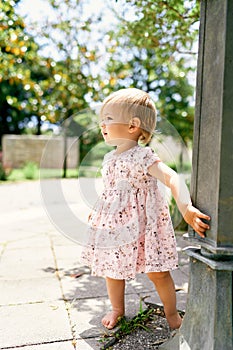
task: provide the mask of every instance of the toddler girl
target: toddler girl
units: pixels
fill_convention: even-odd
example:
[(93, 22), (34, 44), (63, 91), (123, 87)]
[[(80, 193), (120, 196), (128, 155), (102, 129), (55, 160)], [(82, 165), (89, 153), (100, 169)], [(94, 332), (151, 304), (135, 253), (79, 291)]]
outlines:
[(106, 143), (117, 147), (105, 155), (102, 169), (104, 189), (89, 218), (89, 243), (82, 252), (82, 262), (92, 268), (92, 275), (105, 277), (109, 298), (113, 309), (102, 319), (102, 323), (106, 328), (111, 329), (116, 325), (119, 318), (124, 315), (125, 309), (124, 300), (125, 280), (135, 278), (137, 273), (146, 273), (148, 277), (153, 283), (161, 299), (169, 326), (173, 329), (180, 328), (181, 320), (176, 308), (176, 297), (174, 283), (169, 271), (178, 268), (178, 258), (174, 233), (167, 203), (163, 192), (158, 188), (157, 179), (169, 187), (179, 209), (185, 220), (201, 237), (205, 237), (205, 230), (210, 227), (200, 219), (211, 220), (208, 216), (193, 207), (187, 187), (177, 173), (163, 163), (150, 147), (145, 146), (150, 140), (156, 125), (156, 109), (148, 94), (138, 89), (128, 88), (117, 91), (104, 100), (100, 113), (101, 120), (100, 125), (102, 134)]

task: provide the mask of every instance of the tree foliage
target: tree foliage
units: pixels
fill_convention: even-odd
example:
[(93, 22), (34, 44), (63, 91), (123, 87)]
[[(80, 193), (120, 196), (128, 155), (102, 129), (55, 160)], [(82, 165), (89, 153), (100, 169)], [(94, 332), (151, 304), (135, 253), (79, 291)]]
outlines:
[(87, 97), (93, 97), (93, 85), (97, 76), (93, 78), (92, 73), (92, 64), (96, 59), (95, 47), (89, 49), (86, 44), (90, 35), (92, 20), (91, 18), (84, 18), (82, 11), (82, 1), (74, 0), (67, 1), (55, 0), (48, 0), (54, 15), (52, 19), (45, 18), (44, 23), (40, 23), (33, 27), (39, 41), (43, 41), (43, 51), (46, 57), (48, 51), (54, 50), (49, 56), (50, 64), (50, 76), (48, 80), (49, 93), (45, 101), (49, 106), (50, 112), (45, 115), (51, 123), (59, 120), (63, 120), (67, 118), (88, 106)]
[(140, 1), (126, 1), (131, 7), (131, 17), (126, 16), (126, 10), (121, 13), (115, 13), (119, 18), (119, 30), (109, 32), (109, 49), (111, 56), (108, 65), (108, 78), (103, 86), (103, 92), (107, 94), (113, 88), (127, 87), (132, 86), (141, 88), (150, 93), (154, 99), (161, 118), (165, 118), (173, 124), (186, 144), (192, 139), (192, 135), (194, 115), (194, 108), (192, 103), (194, 91), (193, 85), (189, 80), (190, 73), (196, 68), (193, 62), (197, 59), (194, 45), (197, 41), (199, 13), (199, 3), (195, 1), (185, 2), (180, 0), (176, 1)]
[[(48, 0), (54, 17), (44, 17), (42, 22), (25, 24), (25, 20), (16, 13), (19, 0), (3, 0), (0, 5), (0, 136), (4, 133), (21, 133), (32, 118), (37, 119), (37, 133), (39, 133), (42, 122), (59, 123), (87, 108), (91, 102), (101, 101), (104, 97), (113, 91), (123, 87), (134, 86), (148, 91), (156, 103), (161, 118), (167, 118), (176, 128), (186, 143), (192, 138), (192, 128), (194, 111), (190, 101), (193, 97), (193, 88), (188, 79), (192, 67), (189, 59), (197, 38), (199, 13), (199, 1), (168, 0), (118, 0), (121, 6), (119, 11), (114, 10), (113, 2), (109, 2), (113, 8), (114, 17), (118, 19), (118, 24), (106, 33), (106, 29), (101, 27), (102, 13), (97, 11), (94, 15), (84, 8), (92, 2), (81, 0)], [(90, 135), (85, 134), (85, 153), (92, 144), (88, 137), (99, 140), (98, 131), (92, 131)], [(90, 122), (89, 118), (82, 117), (79, 123), (76, 117), (80, 135)], [(97, 27), (102, 29), (98, 34)]]
[(178, 0), (126, 0), (127, 3), (134, 8), (134, 16), (133, 20), (126, 20), (122, 17), (121, 20), (123, 25), (121, 29), (137, 47), (143, 48), (144, 47), (154, 49), (159, 57), (165, 60), (169, 59), (178, 53), (194, 53), (194, 44), (197, 38), (200, 6), (199, 0), (192, 0), (188, 1)]
[[(90, 27), (95, 19), (85, 18), (81, 15), (83, 3), (75, 0), (65, 2), (58, 0), (48, 0), (55, 15), (53, 21), (46, 19), (44, 23), (30, 23), (30, 28), (27, 27), (23, 19), (17, 14), (16, 6), (20, 1), (4, 0), (0, 5), (1, 24), (0, 29), (1, 36), (0, 43), (1, 48), (0, 59), (1, 66), (0, 73), (1, 106), (0, 113), (0, 136), (6, 133), (22, 133), (32, 117), (37, 118), (37, 133), (40, 133), (40, 126), (45, 121), (52, 123), (60, 123), (70, 116), (87, 107), (90, 100), (99, 100), (95, 88), (95, 81), (99, 79), (98, 74), (93, 73), (93, 63), (97, 60), (95, 48), (87, 45), (91, 31)], [(45, 55), (45, 49), (52, 47), (56, 55), (51, 54)]]
[(30, 111), (25, 109), (26, 105), (24, 101), (27, 101), (27, 91), (29, 86), (36, 90), (36, 86), (31, 77), (31, 68), (36, 59), (38, 47), (32, 38), (25, 33), (25, 25), (23, 19), (15, 13), (14, 6), (18, 1), (11, 1), (5, 0), (0, 3), (0, 16), (1, 20), (0, 29), (0, 109), (0, 134), (7, 133), (20, 133), (23, 128), (24, 121), (29, 119)]

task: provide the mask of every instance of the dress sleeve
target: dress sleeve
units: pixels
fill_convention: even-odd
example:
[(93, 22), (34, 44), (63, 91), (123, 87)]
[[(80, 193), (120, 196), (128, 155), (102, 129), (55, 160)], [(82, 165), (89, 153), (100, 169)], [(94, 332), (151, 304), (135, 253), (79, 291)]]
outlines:
[(145, 147), (144, 149), (142, 162), (143, 166), (143, 169), (146, 174), (148, 171), (148, 167), (150, 167), (153, 163), (158, 162), (162, 161), (161, 160), (157, 154), (154, 151), (151, 147)]

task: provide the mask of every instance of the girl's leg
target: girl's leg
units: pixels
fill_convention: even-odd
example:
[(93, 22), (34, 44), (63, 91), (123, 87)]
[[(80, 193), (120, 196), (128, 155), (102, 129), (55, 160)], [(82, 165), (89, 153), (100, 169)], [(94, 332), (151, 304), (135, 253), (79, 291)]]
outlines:
[(165, 315), (169, 325), (172, 329), (176, 329), (180, 327), (182, 322), (182, 320), (176, 308), (176, 295), (174, 283), (169, 271), (164, 271), (166, 272), (152, 272), (147, 274), (150, 280), (153, 282), (163, 304), (164, 308)]
[(106, 279), (106, 283), (108, 294), (112, 307), (112, 311), (105, 315), (106, 316), (102, 319), (102, 323), (106, 328), (110, 329), (114, 328), (118, 321), (119, 317), (123, 316), (125, 312), (124, 298), (125, 286), (125, 280), (118, 280), (107, 277)]

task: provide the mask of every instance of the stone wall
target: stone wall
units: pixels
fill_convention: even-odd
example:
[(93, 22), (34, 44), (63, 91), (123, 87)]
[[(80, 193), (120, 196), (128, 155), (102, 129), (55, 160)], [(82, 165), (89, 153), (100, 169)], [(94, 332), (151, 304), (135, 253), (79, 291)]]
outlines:
[[(4, 135), (2, 140), (3, 162), (3, 166), (9, 168), (21, 168), (28, 162), (36, 162), (40, 168), (51, 168), (62, 169), (64, 160), (64, 137), (60, 136), (30, 135)], [(78, 139), (73, 137), (67, 137), (67, 168), (77, 168), (79, 157)]]

